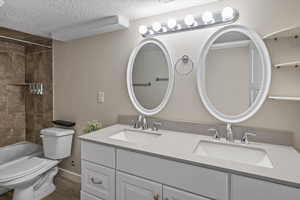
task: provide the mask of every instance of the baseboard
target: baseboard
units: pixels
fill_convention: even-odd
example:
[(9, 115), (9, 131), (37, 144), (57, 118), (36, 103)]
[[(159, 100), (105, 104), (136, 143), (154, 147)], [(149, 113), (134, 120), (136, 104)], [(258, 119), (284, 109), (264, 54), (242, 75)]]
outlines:
[(80, 183), (81, 181), (81, 175), (71, 171), (61, 168), (59, 168), (59, 175), (62, 177), (77, 183)]

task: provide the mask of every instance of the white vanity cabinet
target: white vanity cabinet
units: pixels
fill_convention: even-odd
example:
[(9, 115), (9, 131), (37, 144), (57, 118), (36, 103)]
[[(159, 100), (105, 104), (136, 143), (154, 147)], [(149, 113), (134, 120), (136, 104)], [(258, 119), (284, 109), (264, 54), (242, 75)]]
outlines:
[(163, 200), (208, 200), (210, 199), (206, 198), (196, 195), (186, 192), (172, 188), (171, 187), (163, 186)]
[(300, 198), (300, 189), (295, 188), (282, 185), (265, 181), (260, 180), (241, 176), (236, 175), (232, 175), (231, 182), (231, 200), (299, 200)]
[(82, 185), (82, 190), (86, 192), (102, 199), (103, 200), (114, 200), (115, 198), (115, 170), (86, 161), (82, 160), (82, 180), (81, 178)]
[(117, 199), (120, 200), (162, 200), (162, 184), (157, 183), (134, 176), (119, 172), (117, 172), (117, 182), (116, 186), (117, 190)]
[(136, 152), (115, 147), (84, 141), (82, 141), (82, 183), (81, 200), (300, 200), (300, 189), (278, 184), (228, 173), (175, 161), (159, 156)]

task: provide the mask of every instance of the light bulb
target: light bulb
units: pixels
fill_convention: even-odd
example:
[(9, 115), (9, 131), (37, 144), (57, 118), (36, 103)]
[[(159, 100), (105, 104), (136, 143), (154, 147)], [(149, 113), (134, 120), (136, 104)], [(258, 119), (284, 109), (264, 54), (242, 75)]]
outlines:
[(187, 26), (191, 26), (194, 25), (195, 21), (195, 20), (194, 16), (190, 15), (187, 15), (184, 19), (184, 21)]
[(5, 3), (5, 1), (4, 0), (0, 0), (0, 7), (2, 7)]
[(148, 33), (148, 29), (145, 25), (141, 25), (139, 28), (139, 33), (143, 35), (146, 35), (144, 34)]
[(159, 22), (155, 22), (152, 26), (152, 29), (156, 32), (162, 31), (161, 30), (162, 26), (161, 25)]
[(222, 17), (223, 21), (227, 21), (233, 19), (234, 17), (234, 9), (230, 7), (225, 7), (222, 11)]
[(149, 30), (149, 35), (153, 35), (154, 33), (154, 31), (153, 30)]
[(177, 21), (174, 19), (169, 19), (168, 22), (167, 26), (168, 24), (168, 28), (173, 29), (175, 29), (177, 25)]
[(204, 12), (202, 16), (202, 19), (205, 24), (210, 24), (215, 22), (214, 18), (212, 13), (207, 11), (208, 12)]
[(166, 27), (162, 27), (162, 32), (165, 33), (167, 32), (167, 28)]

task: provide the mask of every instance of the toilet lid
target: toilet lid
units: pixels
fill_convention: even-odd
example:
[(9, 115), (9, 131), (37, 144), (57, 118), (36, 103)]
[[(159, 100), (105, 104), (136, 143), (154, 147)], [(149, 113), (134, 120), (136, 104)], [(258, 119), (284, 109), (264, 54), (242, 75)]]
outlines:
[(12, 161), (2, 165), (0, 165), (0, 182), (8, 181), (13, 179), (20, 178), (29, 174), (31, 174), (46, 166), (49, 161), (46, 159), (35, 157), (28, 156), (17, 160)]

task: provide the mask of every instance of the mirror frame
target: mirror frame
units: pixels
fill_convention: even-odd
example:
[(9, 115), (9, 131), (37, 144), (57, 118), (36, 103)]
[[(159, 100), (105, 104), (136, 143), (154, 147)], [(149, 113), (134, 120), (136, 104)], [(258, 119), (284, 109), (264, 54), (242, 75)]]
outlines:
[[(168, 102), (173, 90), (175, 75), (174, 69), (174, 65), (171, 57), (166, 47), (162, 42), (158, 40), (153, 38), (142, 40), (138, 45), (133, 51), (130, 56), (127, 68), (127, 85), (129, 96), (131, 100), (132, 103), (139, 113), (149, 116), (154, 115), (158, 113), (165, 107)], [(162, 51), (167, 61), (168, 66), (169, 78), (168, 86), (165, 94), (161, 102), (156, 108), (152, 109), (148, 109), (142, 106), (135, 96), (132, 79), (133, 64), (134, 66), (135, 59), (139, 51), (147, 44), (154, 44), (159, 47)]]
[[(197, 72), (197, 81), (198, 91), (201, 99), (208, 112), (216, 118), (221, 121), (228, 123), (239, 123), (244, 121), (248, 119), (254, 115), (260, 109), (267, 97), (270, 88), (271, 80), (271, 72), (272, 74), (271, 62), (268, 50), (265, 44), (259, 35), (253, 30), (241, 25), (229, 25), (219, 29), (212, 34), (203, 46), (200, 55), (198, 62), (199, 66)], [(227, 115), (217, 110), (211, 102), (208, 96), (206, 89), (206, 59), (210, 48), (217, 39), (224, 34), (233, 31), (239, 32), (249, 37), (254, 44), (258, 50), (258, 52), (262, 59), (263, 71), (262, 87), (252, 105), (244, 112), (237, 115)]]

